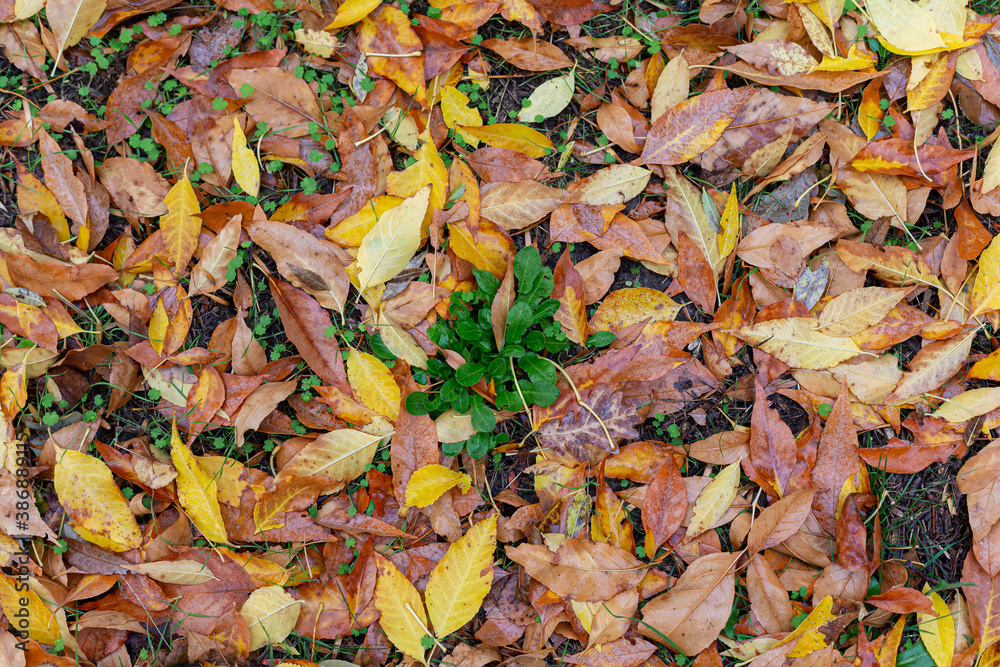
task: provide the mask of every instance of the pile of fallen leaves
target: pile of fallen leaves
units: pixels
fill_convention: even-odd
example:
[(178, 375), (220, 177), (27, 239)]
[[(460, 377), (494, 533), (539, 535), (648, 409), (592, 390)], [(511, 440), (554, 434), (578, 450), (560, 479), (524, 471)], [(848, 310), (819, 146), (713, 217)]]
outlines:
[[(1000, 243), (993, 233), (1000, 210), (1000, 148), (993, 146), (1000, 117), (1000, 23), (965, 0), (706, 1), (686, 14), (651, 0), (614, 5), (581, 0), (472, 1), (283, 0), (0, 0), (4, 228), (0, 228), (1, 415), (0, 452), (0, 664), (20, 667), (325, 664), (544, 665), (824, 665), (967, 667), (1000, 659), (1000, 445), (986, 442), (1000, 423)], [(955, 461), (955, 490), (934, 495), (972, 527), (960, 581), (940, 580), (883, 544), (883, 518), (895, 501), (884, 480)], [(56, 94), (104, 78), (112, 82), (105, 100)], [(492, 104), (511, 85), (519, 108)]]

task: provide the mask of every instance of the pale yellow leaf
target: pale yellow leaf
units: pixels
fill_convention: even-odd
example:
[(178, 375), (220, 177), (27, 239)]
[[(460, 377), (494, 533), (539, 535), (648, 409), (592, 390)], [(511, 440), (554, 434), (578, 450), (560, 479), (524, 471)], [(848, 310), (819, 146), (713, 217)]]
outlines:
[(260, 172), (254, 151), (247, 146), (247, 139), (238, 121), (233, 123), (234, 131), (232, 143), (232, 169), (234, 178), (245, 193), (253, 197), (257, 197), (259, 193), (260, 179)]
[(497, 514), (493, 513), (486, 519), (474, 525), (466, 535), (451, 545), (446, 553), (431, 572), (425, 592), (427, 610), (436, 636), (443, 639), (463, 626), (477, 614), (485, 597), (489, 593), (493, 578), (493, 556), (496, 548)]
[(55, 445), (56, 457), (53, 478), (57, 497), (80, 535), (103, 548), (118, 552), (124, 552), (138, 547), (142, 542), (142, 536), (137, 522), (106, 464), (99, 459), (71, 449), (64, 450)]
[(1000, 142), (996, 142), (992, 147), (988, 156), (985, 162), (983, 181), (981, 188), (982, 195), (988, 193), (1000, 186)]
[(172, 427), (170, 456), (177, 471), (176, 485), (178, 497), (182, 508), (201, 533), (208, 539), (214, 542), (228, 543), (229, 541), (217, 495), (217, 482), (200, 469), (192, 452), (181, 440), (175, 423)]
[(371, 434), (352, 429), (338, 429), (321, 435), (297, 452), (281, 470), (279, 477), (319, 475), (344, 484), (364, 474), (367, 465), (371, 463), (383, 438), (382, 434)]
[(714, 524), (729, 508), (736, 497), (740, 478), (740, 462), (736, 461), (719, 472), (716, 476), (701, 492), (695, 502), (692, 517), (687, 529), (686, 536), (691, 537), (696, 536), (711, 528)]
[(818, 331), (824, 334), (837, 337), (847, 337), (858, 333), (879, 322), (909, 293), (910, 289), (899, 289), (872, 287), (864, 287), (850, 290), (836, 297), (828, 303), (820, 314)]
[(435, 420), (435, 426), (438, 440), (443, 443), (453, 443), (462, 442), (468, 439), (477, 432), (471, 422), (471, 414), (463, 414), (459, 413), (453, 409), (448, 409)]
[(572, 70), (567, 74), (549, 79), (537, 87), (528, 98), (527, 103), (518, 113), (517, 119), (522, 122), (539, 122), (559, 114), (570, 102), (574, 93), (575, 81), (575, 75)]
[(337, 38), (328, 32), (321, 30), (316, 30), (300, 28), (294, 31), (296, 41), (301, 44), (306, 52), (324, 58), (330, 58), (340, 45)]
[(192, 560), (176, 560), (174, 561), (159, 561), (151, 563), (143, 563), (126, 566), (132, 571), (140, 573), (160, 582), (179, 585), (196, 585), (219, 579), (203, 563)]
[(1000, 407), (1000, 387), (990, 387), (970, 390), (961, 393), (945, 400), (932, 416), (953, 423), (965, 422)]
[(380, 124), (385, 128), (388, 135), (391, 139), (411, 152), (420, 149), (420, 142), (419, 137), (420, 133), (414, 118), (398, 107), (389, 107), (380, 120)]
[(647, 169), (630, 165), (623, 164), (610, 166), (600, 170), (588, 177), (580, 183), (578, 188), (567, 198), (566, 203), (582, 203), (598, 206), (621, 204), (627, 202), (640, 194), (647, 185), (652, 173)]
[(279, 586), (267, 586), (253, 591), (240, 609), (240, 613), (247, 622), (250, 632), (250, 640), (249, 649), (252, 651), (268, 645), (282, 643), (295, 627), (302, 604), (302, 600), (297, 600)]
[(425, 507), (432, 504), (442, 495), (451, 488), (458, 486), (463, 492), (468, 491), (471, 485), (471, 477), (467, 474), (454, 471), (438, 464), (431, 464), (416, 470), (409, 480), (406, 490), (406, 507)]
[(46, 14), (49, 25), (56, 39), (56, 50), (61, 54), (67, 48), (78, 44), (97, 22), (103, 14), (107, 6), (107, 0), (48, 0), (46, 4)]
[(363, 238), (358, 253), (358, 280), (360, 284), (360, 291), (383, 284), (396, 276), (407, 264), (419, 248), (421, 241), (421, 228), (428, 206), (431, 190), (431, 186), (424, 186), (420, 191), (397, 206), (387, 211)]
[(922, 52), (933, 52), (946, 49), (947, 45), (938, 32), (934, 17), (919, 5), (909, 0), (868, 0), (865, 4), (867, 12), (882, 38), (883, 43), (889, 50), (902, 55), (916, 55)]
[(814, 331), (819, 322), (812, 318), (789, 318), (768, 321), (731, 332), (755, 347), (776, 357), (792, 367), (813, 370), (821, 370), (833, 367), (846, 360), (861, 354), (860, 348), (849, 338), (837, 338)]
[(690, 80), (689, 64), (682, 53), (668, 61), (658, 79), (650, 101), (651, 109), (651, 121), (655, 121), (669, 108), (687, 99), (690, 87)]
[(428, 633), (426, 613), (419, 593), (394, 564), (376, 552), (377, 578), (372, 603), (381, 613), (380, 622), (382, 630), (394, 646), (409, 657), (426, 664), (425, 650), (421, 641)]

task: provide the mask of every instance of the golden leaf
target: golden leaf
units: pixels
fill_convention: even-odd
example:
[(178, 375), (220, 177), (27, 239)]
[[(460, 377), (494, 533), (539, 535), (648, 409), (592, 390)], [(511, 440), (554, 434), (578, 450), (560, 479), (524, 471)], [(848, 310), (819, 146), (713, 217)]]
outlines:
[(234, 178), (245, 193), (253, 197), (257, 197), (259, 193), (260, 179), (260, 170), (253, 150), (248, 147), (246, 137), (240, 124), (237, 120), (233, 125), (234, 131), (232, 143), (232, 169)]
[(493, 556), (496, 546), (497, 517), (495, 513), (471, 527), (466, 535), (451, 545), (446, 553), (431, 572), (425, 592), (427, 609), (437, 638), (443, 638), (462, 627), (477, 614), (484, 599), (489, 592), (493, 579)]
[(178, 180), (171, 188), (163, 202), (169, 211), (160, 218), (160, 227), (164, 246), (168, 259), (177, 270), (183, 270), (193, 255), (197, 247), (201, 228), (200, 207), (186, 171), (183, 178)]
[(421, 229), (428, 206), (431, 190), (431, 186), (424, 186), (414, 195), (384, 214), (362, 240), (357, 257), (358, 271), (357, 277), (360, 284), (359, 291), (381, 285), (395, 277), (407, 264), (416, 252), (421, 243)]
[(115, 483), (110, 469), (99, 459), (71, 449), (64, 450), (56, 446), (56, 463), (54, 471), (54, 482), (57, 496), (72, 521), (74, 527), (81, 536), (103, 548), (118, 552), (123, 552), (138, 547), (142, 542), (141, 532), (125, 498)]
[(395, 421), (399, 413), (401, 393), (391, 372), (385, 364), (374, 356), (351, 348), (346, 364), (348, 380), (357, 398), (368, 407), (388, 418)]
[(719, 472), (716, 476), (701, 492), (695, 502), (692, 517), (687, 529), (686, 535), (693, 538), (712, 527), (729, 508), (736, 497), (740, 478), (740, 461), (736, 461)]
[(938, 593), (930, 591), (930, 587), (924, 584), (923, 592), (931, 598), (937, 616), (917, 612), (917, 623), (922, 643), (938, 667), (950, 667), (954, 653), (955, 637), (954, 619), (947, 605)]
[(190, 519), (205, 537), (214, 542), (229, 543), (228, 535), (221, 514), (221, 510), (217, 494), (217, 481), (200, 469), (192, 452), (181, 440), (175, 422), (172, 426), (170, 457), (178, 473), (175, 482), (180, 503)]
[(406, 492), (406, 507), (425, 507), (433, 503), (448, 490), (456, 486), (460, 487), (464, 493), (471, 487), (471, 477), (466, 474), (454, 471), (438, 464), (431, 464), (416, 470), (408, 482)]
[(377, 570), (378, 574), (373, 599), (374, 606), (381, 612), (380, 625), (388, 638), (396, 648), (408, 656), (426, 664), (425, 650), (421, 640), (428, 635), (427, 622), (424, 606), (419, 593), (397, 568), (393, 563), (376, 553)]

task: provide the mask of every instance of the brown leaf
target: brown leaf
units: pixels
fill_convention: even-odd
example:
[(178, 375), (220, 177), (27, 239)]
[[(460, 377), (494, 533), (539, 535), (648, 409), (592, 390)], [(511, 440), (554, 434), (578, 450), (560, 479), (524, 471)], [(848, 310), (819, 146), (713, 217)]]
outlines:
[(572, 67), (573, 63), (558, 47), (548, 42), (538, 40), (532, 36), (519, 39), (489, 39), (481, 41), (481, 46), (494, 51), (505, 60), (520, 69), (540, 72)]
[(752, 611), (756, 619), (767, 632), (772, 633), (787, 632), (791, 627), (791, 620), (795, 613), (787, 591), (763, 555), (758, 553), (753, 555), (747, 567), (747, 589)]
[(261, 67), (249, 69), (238, 69), (227, 72), (226, 79), (239, 94), (247, 84), (253, 90), (246, 102), (247, 112), (259, 123), (266, 123), (270, 130), (289, 137), (302, 137), (308, 135), (310, 123), (324, 124), (315, 96), (306, 82), (285, 69), (277, 67)]
[[(642, 420), (633, 410), (625, 405), (621, 393), (607, 386), (600, 386), (583, 399), (592, 410), (586, 409), (574, 400), (568, 401), (562, 415), (544, 423), (538, 428), (538, 439), (541, 444), (563, 454), (570, 453), (580, 461), (590, 460), (590, 446), (609, 452), (617, 452), (617, 442), (622, 439), (636, 438), (639, 434), (633, 427)], [(609, 434), (613, 442), (608, 441)]]
[(66, 216), (79, 225), (86, 225), (88, 220), (88, 197), (81, 181), (74, 175), (71, 161), (47, 132), (40, 130), (38, 143), (42, 158), (42, 167), (46, 185), (55, 197)]
[(784, 423), (776, 410), (768, 406), (764, 391), (759, 379), (755, 379), (755, 394), (758, 398), (754, 403), (751, 421), (750, 438), (750, 459), (755, 469), (772, 487), (770, 494), (780, 496), (784, 493), (790, 480), (796, 458), (797, 446), (790, 428)]
[(748, 536), (747, 547), (749, 553), (753, 554), (779, 545), (798, 531), (812, 511), (811, 505), (816, 491), (810, 489), (803, 489), (787, 496), (766, 508), (755, 520)]
[(727, 622), (731, 612), (735, 594), (735, 563), (740, 554), (728, 553), (716, 553), (702, 556), (692, 563), (668, 592), (649, 601), (643, 609), (642, 623), (638, 629), (641, 634), (655, 641), (663, 641), (664, 635), (679, 650), (689, 656), (697, 655), (715, 641)]
[(867, 539), (866, 530), (854, 494), (849, 494), (845, 500), (837, 518), (836, 535), (838, 563), (846, 569), (858, 572), (868, 572), (869, 566), (867, 555)]
[(569, 537), (553, 552), (541, 545), (523, 544), (516, 547), (509, 546), (505, 547), (508, 558), (520, 564), (530, 576), (543, 584), (555, 594), (582, 602), (598, 602), (609, 599), (637, 585), (644, 575), (645, 569), (642, 563), (629, 553), (610, 544), (586, 542)]
[(283, 382), (272, 382), (257, 387), (243, 402), (233, 421), (235, 429), (237, 444), (242, 447), (246, 430), (256, 429), (260, 424), (278, 405), (295, 391), (297, 383), (294, 379)]
[(855, 479), (854, 490), (861, 491), (867, 489), (867, 472), (862, 466), (858, 450), (858, 438), (851, 413), (849, 393), (843, 385), (821, 435), (815, 467), (812, 472), (812, 480), (816, 493), (815, 504), (822, 522), (832, 533), (839, 504), (840, 493), (848, 479)]
[(390, 452), (390, 460), (394, 493), (400, 507), (406, 506), (406, 489), (410, 478), (415, 471), (426, 466), (439, 463), (438, 438), (434, 422), (428, 415), (414, 416), (407, 411), (405, 405), (407, 395), (417, 389), (410, 379), (409, 385), (403, 393), (395, 431), (392, 437)]
[(714, 313), (717, 297), (716, 277), (711, 266), (701, 249), (683, 231), (678, 234), (677, 242), (678, 254), (678, 281), (684, 289), (685, 294), (695, 303), (708, 313)]
[(332, 323), (326, 310), (312, 297), (284, 282), (270, 278), (270, 285), (280, 317), (288, 337), (313, 371), (326, 382), (339, 388), (346, 393), (350, 393), (350, 388), (341, 354), (335, 338), (327, 335), (327, 331), (332, 329)]
[(68, 264), (52, 261), (36, 261), (25, 255), (17, 254), (2, 254), (15, 285), (30, 289), (43, 296), (60, 297), (73, 301), (79, 300), (103, 286), (118, 279), (118, 273), (112, 267), (102, 264)]
[(649, 133), (640, 159), (643, 164), (677, 165), (695, 158), (716, 143), (730, 123), (734, 121), (743, 105), (755, 95), (756, 91), (753, 87), (747, 86), (735, 89), (724, 89), (706, 93), (690, 98), (667, 110), (654, 123)]
[(350, 285), (349, 279), (342, 263), (338, 247), (327, 241), (318, 238), (289, 224), (265, 221), (252, 224), (247, 230), (254, 242), (266, 250), (276, 262), (278, 271), (295, 286), (313, 296), (323, 308), (330, 309), (343, 313)]
[(505, 342), (508, 315), (515, 298), (515, 278), (513, 268), (513, 257), (508, 256), (506, 271), (491, 305), (491, 321), (497, 350), (502, 350)]
[(643, 529), (646, 531), (645, 546), (646, 553), (651, 557), (656, 553), (656, 549), (667, 541), (682, 524), (688, 509), (687, 496), (683, 479), (673, 457), (667, 457), (661, 466), (647, 489), (642, 503), (641, 512)]
[(608, 249), (600, 251), (576, 264), (575, 268), (583, 280), (585, 295), (584, 303), (587, 307), (600, 300), (608, 291), (614, 281), (616, 273), (620, 266), (620, 262), (623, 252), (618, 249)]
[(932, 602), (928, 596), (914, 589), (905, 587), (896, 587), (877, 595), (868, 597), (865, 602), (894, 613), (903, 615), (915, 612), (930, 615), (936, 615)]
[(570, 340), (580, 345), (584, 345), (586, 341), (587, 327), (587, 317), (584, 300), (585, 294), (583, 277), (574, 269), (568, 248), (560, 258), (553, 271), (554, 289), (550, 297), (559, 301), (560, 305), (553, 318), (562, 325), (563, 331)]

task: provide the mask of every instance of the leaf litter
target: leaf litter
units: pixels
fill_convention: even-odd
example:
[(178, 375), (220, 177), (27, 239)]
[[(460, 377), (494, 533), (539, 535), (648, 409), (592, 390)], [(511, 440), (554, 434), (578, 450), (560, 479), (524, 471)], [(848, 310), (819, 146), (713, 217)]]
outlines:
[(700, 7), (565, 1), (385, 3), (363, 0), (288, 6), (280, 0), (223, 0), (211, 5), (28, 0), (0, 5), (2, 68), (0, 204), (10, 221), (0, 232), (0, 403), (3, 419), (0, 543), (0, 637), (11, 665), (341, 664), (557, 664), (613, 665), (914, 663), (958, 667), (996, 658), (999, 623), (990, 602), (999, 583), (996, 428), (1000, 426), (996, 217), (1000, 212), (998, 18), (979, 2), (882, 0), (764, 5), (704, 1)]

